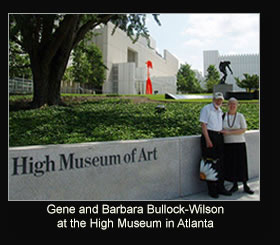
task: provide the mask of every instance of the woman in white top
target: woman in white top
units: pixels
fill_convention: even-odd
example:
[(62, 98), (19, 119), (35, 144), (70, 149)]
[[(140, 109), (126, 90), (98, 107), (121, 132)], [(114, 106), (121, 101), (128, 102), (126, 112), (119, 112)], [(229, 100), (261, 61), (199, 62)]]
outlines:
[(233, 182), (233, 186), (230, 191), (234, 192), (238, 190), (238, 181), (243, 182), (244, 190), (247, 194), (252, 194), (254, 193), (247, 184), (248, 178), (248, 170), (247, 157), (245, 136), (244, 134), (247, 128), (246, 121), (242, 113), (237, 112), (238, 102), (235, 98), (230, 98), (228, 102), (228, 112), (224, 114), (223, 124), (223, 128), (222, 132), (224, 136), (224, 174), (225, 180)]

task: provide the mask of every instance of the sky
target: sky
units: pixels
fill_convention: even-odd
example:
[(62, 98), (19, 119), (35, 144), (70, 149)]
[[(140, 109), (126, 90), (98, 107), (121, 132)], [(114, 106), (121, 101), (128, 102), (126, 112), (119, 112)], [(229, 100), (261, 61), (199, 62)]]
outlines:
[(163, 55), (163, 50), (166, 49), (178, 58), (180, 64), (188, 63), (192, 69), (196, 69), (203, 72), (203, 50), (218, 50), (220, 55), (241, 54), (259, 54), (259, 18), (259, 14), (236, 14), (232, 13), (228, 14), (211, 14), (160, 14), (159, 19), (161, 23), (161, 26), (158, 25), (151, 14), (148, 14), (146, 24), (151, 36), (156, 42), (156, 50)]

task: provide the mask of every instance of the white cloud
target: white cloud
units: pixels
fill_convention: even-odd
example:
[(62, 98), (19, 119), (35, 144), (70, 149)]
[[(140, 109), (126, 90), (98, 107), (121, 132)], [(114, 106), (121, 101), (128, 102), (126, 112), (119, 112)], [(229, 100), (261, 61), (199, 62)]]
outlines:
[(259, 14), (162, 14), (158, 17), (163, 25), (159, 27), (150, 15), (147, 19), (148, 28), (152, 36), (156, 41), (157, 45), (157, 49), (161, 54), (165, 48), (178, 58), (180, 63), (187, 63), (191, 65), (193, 69), (203, 70), (203, 50), (218, 50), (221, 55), (234, 54), (258, 53), (259, 47)]
[[(180, 34), (182, 41), (182, 48), (184, 49), (185, 57), (190, 61), (187, 63), (193, 64), (196, 69), (202, 70), (202, 55), (203, 50), (219, 50), (220, 54), (233, 54), (254, 53), (258, 53), (259, 47), (259, 14), (188, 14), (184, 29)], [(200, 57), (201, 62), (199, 63), (197, 57), (195, 60), (195, 56)]]
[(204, 44), (202, 40), (198, 39), (190, 39), (186, 41), (183, 43), (185, 46), (199, 47), (202, 47)]
[(221, 36), (222, 24), (223, 15), (201, 14), (192, 14), (190, 15), (189, 16), (188, 27), (184, 30), (183, 34), (188, 37), (205, 38), (216, 38)]
[(185, 36), (205, 38), (209, 38), (214, 39), (223, 37), (227, 35), (242, 35), (247, 32), (257, 31), (255, 30), (258, 29), (258, 23), (259, 19), (257, 14), (189, 14), (189, 20), (187, 24), (188, 25), (183, 32)]

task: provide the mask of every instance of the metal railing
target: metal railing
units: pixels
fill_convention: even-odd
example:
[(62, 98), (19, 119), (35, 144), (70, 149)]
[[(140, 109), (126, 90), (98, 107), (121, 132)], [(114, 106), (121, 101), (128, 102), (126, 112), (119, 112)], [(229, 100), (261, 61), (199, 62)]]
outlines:
[(10, 78), (9, 81), (9, 93), (12, 94), (29, 94), (33, 92), (33, 82), (30, 80), (22, 78)]

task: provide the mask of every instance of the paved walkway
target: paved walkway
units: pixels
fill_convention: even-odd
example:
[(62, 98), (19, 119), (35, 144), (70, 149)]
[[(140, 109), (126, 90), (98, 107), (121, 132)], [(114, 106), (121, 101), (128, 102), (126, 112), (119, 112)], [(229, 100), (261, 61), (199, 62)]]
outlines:
[[(232, 196), (228, 196), (220, 195), (219, 198), (215, 199), (209, 196), (207, 191), (195, 194), (190, 195), (176, 199), (177, 200), (201, 200), (199, 201), (208, 200), (215, 200), (220, 201), (227, 200), (246, 201), (259, 201), (260, 199), (260, 193), (259, 178), (255, 178), (248, 181), (248, 184), (254, 192), (253, 196), (248, 194), (243, 191), (243, 184), (239, 182), (239, 189), (238, 191), (233, 193)], [(230, 189), (232, 185), (228, 181), (225, 185), (226, 189)]]

